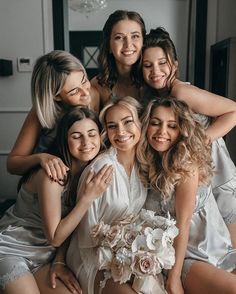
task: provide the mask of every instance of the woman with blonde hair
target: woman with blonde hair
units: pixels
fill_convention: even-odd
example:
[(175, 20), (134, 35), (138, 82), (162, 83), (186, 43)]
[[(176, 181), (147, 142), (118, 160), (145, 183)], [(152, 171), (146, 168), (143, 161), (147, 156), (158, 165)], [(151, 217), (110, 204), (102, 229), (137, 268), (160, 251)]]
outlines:
[(140, 105), (137, 100), (131, 97), (126, 97), (119, 99), (114, 99), (108, 102), (101, 112), (100, 117), (103, 124), (104, 132), (104, 141), (109, 148), (108, 150), (98, 156), (84, 171), (79, 181), (78, 190), (79, 191), (91, 168), (96, 172), (105, 164), (113, 165), (113, 175), (112, 182), (106, 191), (100, 195), (100, 199), (95, 200), (82, 220), (80, 224), (74, 232), (71, 239), (69, 248), (67, 252), (67, 263), (78, 279), (82, 288), (83, 294), (104, 293), (121, 293), (132, 294), (136, 293), (128, 282), (121, 284), (110, 279), (106, 282), (104, 288), (100, 288), (100, 282), (104, 280), (103, 271), (99, 270), (96, 263), (98, 243), (91, 237), (90, 232), (93, 227), (102, 221), (107, 224), (111, 224), (131, 214), (138, 214), (144, 204), (146, 197), (146, 190), (140, 181), (137, 171), (136, 151), (136, 147), (140, 137), (141, 127), (139, 119)]
[(13, 148), (7, 158), (7, 168), (9, 173), (21, 175), (36, 165), (40, 164), (51, 179), (56, 181), (64, 179), (67, 174), (68, 168), (59, 157), (49, 154), (44, 151), (48, 148), (55, 137), (57, 125), (58, 121), (69, 108), (80, 105), (89, 106), (98, 111), (98, 107), (92, 103), (90, 95), (90, 82), (88, 81), (86, 72), (80, 61), (75, 56), (65, 51), (55, 50), (38, 58), (34, 66), (31, 81), (31, 93), (33, 106), (26, 118)]
[(164, 216), (169, 213), (175, 218), (179, 233), (174, 242), (176, 258), (175, 264), (168, 274), (166, 284), (167, 291), (171, 294), (196, 293), (236, 293), (236, 277), (232, 272), (236, 267), (236, 250), (232, 248), (229, 232), (221, 215), (209, 184), (212, 173), (211, 149), (204, 129), (200, 123), (195, 120), (193, 113), (185, 102), (171, 97), (157, 98), (149, 103), (142, 119), (142, 135), (137, 150), (137, 155), (143, 182), (150, 186), (146, 204), (147, 209), (151, 209)]

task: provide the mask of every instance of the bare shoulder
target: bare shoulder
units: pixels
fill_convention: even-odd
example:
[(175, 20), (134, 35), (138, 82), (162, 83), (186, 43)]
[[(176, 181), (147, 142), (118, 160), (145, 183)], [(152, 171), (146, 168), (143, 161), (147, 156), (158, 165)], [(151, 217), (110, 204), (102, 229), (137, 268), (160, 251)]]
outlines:
[(111, 94), (111, 90), (108, 88), (104, 86), (104, 87), (99, 84), (97, 78), (97, 76), (96, 76), (91, 79), (91, 88), (95, 89), (94, 91), (96, 90), (98, 94), (99, 98), (100, 105), (100, 109), (102, 108), (109, 99)]
[(173, 82), (171, 92), (171, 94), (175, 97), (179, 98), (179, 95), (186, 93), (186, 91), (191, 91), (199, 89), (193, 85), (192, 85), (188, 82), (184, 82), (177, 79)]
[(173, 83), (173, 86), (171, 90), (171, 94), (172, 96), (177, 98), (177, 99), (185, 101), (193, 111), (194, 111), (209, 115), (207, 114), (209, 113), (205, 113), (204, 108), (209, 105), (205, 105), (208, 100), (209, 102), (209, 96), (213, 96), (213, 94), (211, 94), (207, 91), (190, 84), (191, 83), (183, 82), (179, 80), (178, 80)]
[(90, 92), (91, 100), (91, 104), (90, 104), (92, 109), (97, 113), (99, 113), (100, 107), (100, 96), (98, 91), (95, 87), (91, 85)]
[(64, 186), (50, 179), (43, 168), (40, 168), (34, 176), (33, 179), (32, 183), (35, 187), (36, 191), (38, 192), (43, 190), (52, 191), (60, 193), (63, 191), (64, 187)]

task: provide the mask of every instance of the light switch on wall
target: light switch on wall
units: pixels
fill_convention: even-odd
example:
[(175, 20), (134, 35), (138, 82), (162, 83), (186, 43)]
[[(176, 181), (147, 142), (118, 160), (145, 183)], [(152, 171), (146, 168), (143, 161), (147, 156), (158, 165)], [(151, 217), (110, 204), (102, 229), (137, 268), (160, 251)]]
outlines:
[(17, 68), (18, 72), (31, 72), (33, 68), (33, 58), (31, 57), (18, 57), (17, 60)]

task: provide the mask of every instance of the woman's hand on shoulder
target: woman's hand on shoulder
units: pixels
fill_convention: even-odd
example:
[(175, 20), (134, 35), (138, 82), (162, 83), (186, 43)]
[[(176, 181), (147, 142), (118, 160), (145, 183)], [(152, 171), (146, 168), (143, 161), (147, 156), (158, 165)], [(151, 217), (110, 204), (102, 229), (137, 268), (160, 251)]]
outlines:
[(80, 191), (80, 197), (89, 201), (93, 201), (104, 193), (112, 182), (113, 174), (113, 169), (112, 165), (108, 165), (106, 164), (96, 173), (92, 168), (89, 172), (86, 179), (84, 181), (82, 185), (82, 189)]
[(39, 153), (38, 155), (40, 158), (40, 164), (42, 168), (46, 171), (46, 173), (50, 178), (52, 180), (60, 183), (61, 182), (63, 183), (65, 180), (67, 176), (67, 172), (69, 171), (69, 167), (66, 166), (62, 160), (54, 155), (46, 153)]
[(76, 278), (72, 271), (62, 262), (63, 263), (54, 262), (56, 263), (53, 263), (50, 269), (50, 280), (52, 288), (56, 289), (56, 279), (57, 279), (61, 280), (71, 293), (82, 294), (82, 290), (79, 283)]

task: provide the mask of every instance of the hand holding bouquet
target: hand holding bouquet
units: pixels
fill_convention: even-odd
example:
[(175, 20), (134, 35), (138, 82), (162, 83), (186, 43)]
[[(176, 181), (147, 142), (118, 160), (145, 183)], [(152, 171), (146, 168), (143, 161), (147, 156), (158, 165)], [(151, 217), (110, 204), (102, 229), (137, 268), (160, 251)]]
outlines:
[(105, 279), (102, 285), (103, 287), (107, 279), (112, 277), (114, 281), (124, 283), (131, 279), (133, 274), (134, 280), (132, 287), (137, 293), (148, 293), (152, 294), (157, 293), (165, 293), (163, 279), (161, 273), (162, 269), (171, 269), (175, 261), (175, 251), (173, 245), (173, 240), (178, 234), (178, 230), (175, 224), (175, 220), (171, 219), (169, 214), (167, 218), (155, 215), (153, 211), (142, 209), (138, 216), (131, 215), (111, 225), (100, 223), (94, 227), (91, 233), (92, 237), (98, 242), (97, 261), (99, 270), (105, 270)]

